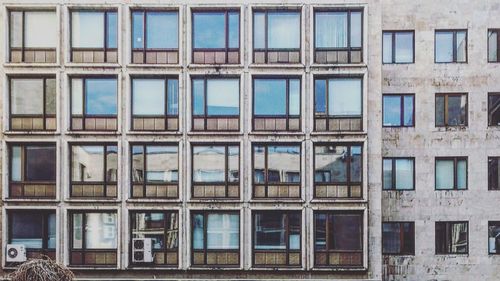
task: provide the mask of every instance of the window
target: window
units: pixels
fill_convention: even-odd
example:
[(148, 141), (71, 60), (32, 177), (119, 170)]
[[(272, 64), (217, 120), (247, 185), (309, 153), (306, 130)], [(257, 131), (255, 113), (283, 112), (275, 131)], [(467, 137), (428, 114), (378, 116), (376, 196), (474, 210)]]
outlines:
[(132, 161), (131, 165), (132, 193), (132, 198), (178, 198), (179, 168), (179, 160), (178, 145), (156, 144), (135, 144), (131, 145)]
[(320, 212), (314, 212), (314, 264), (318, 267), (358, 267), (363, 266), (363, 212), (331, 211), (322, 211)]
[(299, 78), (254, 78), (253, 83), (253, 129), (257, 131), (299, 131), (301, 128), (300, 122), (301, 110), (301, 83)]
[(385, 64), (414, 63), (414, 31), (383, 31), (383, 63)]
[(436, 127), (445, 126), (467, 126), (468, 120), (468, 109), (467, 94), (463, 93), (459, 93), (455, 94), (436, 94)]
[(9, 77), (10, 85), (10, 106), (10, 130), (15, 131), (23, 130), (42, 131), (52, 131), (56, 130), (56, 79), (52, 77), (41, 78), (15, 77)]
[(177, 64), (179, 61), (178, 46), (179, 36), (179, 26), (178, 11), (146, 10), (132, 10), (132, 63), (163, 64)]
[(253, 216), (253, 265), (257, 267), (273, 267), (284, 266), (299, 267), (301, 264), (301, 211), (254, 211)]
[(362, 193), (363, 162), (362, 155), (362, 144), (343, 144), (331, 143), (329, 144), (318, 144), (314, 146), (314, 193), (316, 198), (362, 198)]
[(500, 162), (500, 157), (488, 157), (488, 189), (491, 190), (500, 190), (500, 172), (499, 168)]
[(193, 48), (192, 59), (193, 63), (198, 64), (236, 64), (240, 63), (240, 56), (239, 52), (240, 38), (239, 30), (240, 26), (240, 14), (239, 10), (204, 11), (200, 10), (192, 12), (192, 23), (193, 27), (192, 44)]
[(118, 63), (118, 18), (116, 10), (104, 11), (82, 10), (80, 11), (71, 11), (71, 62), (78, 63)]
[(192, 212), (192, 249), (191, 262), (193, 266), (208, 266), (215, 267), (238, 266), (240, 262), (239, 253), (240, 255), (240, 217), (238, 212), (197, 212)]
[(9, 144), (9, 198), (56, 198), (56, 145), (51, 143), (31, 143), (20, 144)]
[(301, 148), (300, 144), (253, 144), (253, 198), (301, 198)]
[(441, 157), (436, 159), (435, 166), (435, 190), (463, 190), (467, 189), (467, 157)]
[(132, 78), (132, 130), (143, 131), (177, 131), (179, 127), (179, 84), (177, 78), (163, 77), (148, 77), (140, 78)]
[(117, 78), (71, 78), (71, 130), (104, 131), (117, 131)]
[(488, 253), (491, 254), (500, 254), (500, 222), (496, 221), (489, 221), (488, 224)]
[(239, 198), (240, 180), (239, 155), (240, 153), (238, 144), (215, 144), (211, 145), (197, 144), (192, 145), (192, 197), (195, 198)]
[(415, 190), (415, 179), (414, 158), (383, 158), (383, 190)]
[(500, 93), (489, 93), (488, 96), (488, 122), (489, 126), (500, 126)]
[(498, 55), (499, 53), (499, 46), (500, 48), (499, 39), (500, 39), (499, 34), (500, 29), (488, 29), (488, 62), (500, 62), (500, 59)]
[(195, 131), (239, 131), (240, 99), (240, 82), (239, 78), (198, 78), (196, 77), (192, 79), (192, 129)]
[(9, 24), (10, 44), (9, 61), (15, 63), (56, 63), (56, 54), (58, 27), (56, 12), (52, 10), (39, 10), (33, 11), (11, 10), (9, 13)]
[[(177, 211), (135, 211), (130, 213), (131, 225), (131, 238), (129, 251), (132, 253), (133, 239), (140, 238), (148, 238), (152, 239), (153, 265), (158, 266), (178, 266), (179, 230), (179, 219)], [(133, 263), (132, 259), (132, 255), (130, 255), (130, 262)], [(145, 266), (141, 262), (140, 266)]]
[(435, 226), (436, 248), (436, 255), (457, 254), (468, 254), (468, 222), (436, 222)]
[(414, 107), (414, 102), (415, 96), (412, 94), (387, 94), (383, 96), (383, 127), (413, 127), (414, 125), (415, 114)]
[(8, 224), (9, 229), (8, 234), (8, 244), (24, 245), (26, 249), (27, 258), (40, 258), (41, 255), (45, 255), (54, 260), (56, 259), (56, 212), (51, 210), (7, 210)]
[(415, 255), (415, 229), (414, 222), (383, 222), (382, 225), (382, 238), (383, 254), (388, 255)]
[(117, 238), (118, 234), (117, 223), (117, 216), (116, 212), (90, 212), (77, 211), (69, 213), (70, 219), (70, 266), (89, 266), (112, 267), (117, 265)]
[(315, 78), (314, 113), (314, 129), (317, 131), (362, 131), (363, 103), (363, 91), (362, 78), (346, 77), (341, 77), (337, 78)]
[(301, 39), (301, 16), (300, 11), (287, 10), (279, 11), (275, 10), (271, 11), (263, 10), (258, 10), (253, 12), (253, 61), (260, 64), (267, 63), (300, 63)]
[(352, 10), (331, 10), (333, 11), (321, 10), (315, 11), (314, 16), (314, 54), (316, 63), (327, 63), (331, 64), (344, 63), (361, 63), (363, 60), (362, 54), (363, 32), (363, 11), (360, 9), (354, 9)]
[(91, 143), (85, 144), (70, 144), (71, 182), (71, 197), (75, 197), (92, 198), (96, 197), (109, 198), (116, 198), (117, 194), (118, 148), (116, 144), (99, 144)]
[(435, 63), (463, 63), (467, 62), (467, 30), (435, 30)]

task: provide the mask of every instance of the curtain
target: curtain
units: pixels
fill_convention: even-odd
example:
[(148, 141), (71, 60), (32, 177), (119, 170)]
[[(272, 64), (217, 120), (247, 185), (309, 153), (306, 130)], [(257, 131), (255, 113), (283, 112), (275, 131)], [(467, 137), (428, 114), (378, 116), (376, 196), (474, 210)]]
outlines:
[(362, 84), (361, 79), (355, 78), (346, 78), (344, 79), (333, 79), (329, 80), (329, 102), (328, 106), (329, 110), (329, 115), (338, 116), (359, 116), (363, 113), (361, 112), (362, 100)]
[(133, 79), (132, 85), (133, 89), (133, 115), (147, 115), (145, 116), (164, 115), (165, 113), (165, 80), (161, 79)]
[(46, 48), (55, 48), (57, 44), (57, 37), (56, 35), (58, 31), (56, 13), (47, 11), (48, 12), (35, 12), (25, 12), (25, 47)]
[(72, 15), (72, 23), (71, 21), (72, 29), (71, 33), (72, 39), (72, 47), (79, 48), (104, 48), (104, 12), (73, 12)]
[(343, 12), (320, 12), (316, 13), (315, 28), (316, 28), (315, 37), (315, 48), (347, 48), (347, 13)]
[(413, 189), (414, 163), (412, 159), (396, 159), (396, 186), (395, 188), (399, 190), (412, 189)]
[(454, 165), (453, 160), (437, 160), (436, 163), (436, 189), (452, 189), (454, 184)]

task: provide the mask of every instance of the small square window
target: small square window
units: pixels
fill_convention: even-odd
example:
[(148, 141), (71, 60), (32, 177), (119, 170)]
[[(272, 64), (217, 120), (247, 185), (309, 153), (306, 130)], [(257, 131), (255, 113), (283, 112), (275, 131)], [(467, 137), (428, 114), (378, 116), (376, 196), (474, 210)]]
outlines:
[(435, 95), (435, 121), (436, 127), (453, 126), (457, 127), (462, 126), (467, 126), (468, 122), (468, 99), (466, 93), (453, 93), (447, 94), (440, 93)]
[(414, 222), (382, 222), (382, 243), (383, 248), (382, 252), (386, 255), (415, 255), (415, 229)]
[(436, 222), (435, 226), (436, 252), (437, 255), (458, 254), (468, 254), (468, 222)]
[(467, 30), (444, 30), (446, 31), (439, 30), (435, 30), (435, 63), (463, 63), (467, 62)]
[(406, 63), (414, 63), (414, 31), (383, 31), (383, 64)]
[(414, 104), (415, 96), (412, 94), (387, 94), (383, 96), (383, 127), (414, 127), (414, 119), (415, 113)]
[(415, 178), (414, 180), (415, 173), (414, 162), (414, 158), (383, 158), (383, 190), (415, 190)]
[(435, 190), (463, 190), (467, 189), (467, 157), (440, 157), (435, 159)]

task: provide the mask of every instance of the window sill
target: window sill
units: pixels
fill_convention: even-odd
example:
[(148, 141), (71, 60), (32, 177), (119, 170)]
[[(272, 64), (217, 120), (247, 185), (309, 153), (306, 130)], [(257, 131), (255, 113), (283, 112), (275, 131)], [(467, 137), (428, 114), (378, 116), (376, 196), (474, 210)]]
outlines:
[(67, 202), (78, 203), (80, 202), (85, 203), (91, 202), (108, 203), (117, 203), (122, 201), (119, 199), (114, 198), (110, 199), (106, 198), (101, 198), (97, 197), (95, 198), (67, 198), (63, 201)]
[(45, 131), (41, 130), (39, 131), (33, 130), (30, 130), (26, 131), (6, 131), (5, 130), (4, 135), (44, 135), (61, 135), (61, 132), (59, 131)]
[(368, 203), (368, 200), (364, 198), (333, 198), (329, 199), (323, 198), (315, 198), (310, 201), (312, 203), (330, 203), (334, 202), (341, 203)]
[(365, 131), (314, 131), (310, 133), (313, 136), (322, 136), (341, 135), (353, 135), (353, 136), (357, 135), (362, 136), (366, 136), (368, 133)]
[(209, 270), (213, 270), (230, 271), (243, 270), (243, 267), (239, 265), (240, 266), (232, 266), (234, 267), (228, 266), (192, 266), (188, 267), (188, 270), (204, 271)]
[(244, 66), (242, 63), (238, 64), (215, 64), (217, 63), (209, 64), (199, 64), (189, 63), (188, 66), (189, 69), (204, 68), (202, 69), (211, 68), (230, 68), (234, 69), (243, 68)]
[(8, 203), (27, 202), (37, 202), (52, 203), (56, 203), (60, 202), (60, 200), (56, 198), (47, 199), (43, 198), (4, 198), (3, 201), (4, 203)]
[(306, 201), (301, 198), (273, 198), (269, 197), (271, 198), (259, 198), (257, 199), (253, 198), (248, 202), (253, 203), (274, 203), (272, 204), (279, 203), (293, 203), (302, 204)]
[(84, 68), (91, 68), (95, 67), (104, 68), (119, 68), (122, 66), (118, 63), (79, 63), (69, 62), (65, 64), (66, 67), (73, 68), (79, 68), (77, 67)]
[(170, 68), (181, 69), (183, 65), (179, 64), (146, 64), (148, 63), (140, 64), (134, 63), (130, 63), (126, 65), (128, 66), (126, 67), (132, 68), (136, 68), (140, 69), (141, 68)]
[(186, 134), (189, 136), (197, 136), (212, 135), (216, 135), (237, 136), (243, 136), (244, 133), (241, 131), (190, 131)]
[(313, 266), (312, 271), (327, 271), (346, 272), (364, 272), (368, 270), (369, 269), (363, 266), (359, 267), (360, 266), (350, 266), (352, 267), (346, 266), (332, 266), (328, 267), (327, 266), (323, 267), (314, 267)]
[(309, 67), (314, 68), (366, 68), (369, 66), (365, 63), (350, 63), (330, 64), (326, 64), (314, 63)]
[(262, 64), (256, 63), (250, 63), (249, 67), (252, 68), (305, 68), (305, 64), (301, 63), (266, 63)]
[(249, 132), (249, 135), (259, 136), (274, 135), (293, 136), (304, 136), (305, 134), (305, 132), (301, 131), (253, 131)]
[(154, 265), (148, 266), (142, 265), (138, 266), (130, 265), (125, 268), (128, 270), (156, 270), (163, 271), (161, 270), (170, 271), (177, 270), (181, 270), (181, 269), (178, 265), (174, 266), (164, 266)]
[(181, 136), (183, 135), (182, 131), (150, 131), (128, 130), (127, 132), (126, 130), (126, 134), (131, 135), (166, 135)]
[(202, 203), (207, 204), (228, 203), (228, 204), (232, 203), (235, 204), (239, 204), (243, 203), (243, 200), (240, 198), (224, 198), (221, 197), (217, 198), (192, 198), (186, 201), (189, 203), (193, 203), (198, 204)]
[(247, 270), (252, 271), (304, 271), (306, 267), (302, 266), (292, 266), (284, 267), (286, 266), (278, 267), (280, 266), (274, 267), (261, 267), (253, 266)]
[(77, 271), (81, 270), (85, 271), (96, 270), (117, 270), (121, 269), (119, 267), (114, 265), (112, 266), (94, 266), (96, 267), (88, 266), (82, 266), (68, 265), (67, 268), (73, 271)]
[(59, 68), (60, 64), (58, 63), (26, 63), (24, 62), (18, 63), (7, 62), (3, 64), (4, 68), (15, 67), (41, 67), (48, 68), (55, 67)]
[(66, 132), (67, 135), (71, 135), (75, 136), (80, 135), (103, 135), (118, 136), (122, 134), (121, 131), (74, 131), (70, 130)]
[(434, 132), (453, 132), (466, 131), (468, 130), (468, 126), (466, 125), (461, 125), (457, 126), (436, 126)]
[(162, 198), (129, 198), (125, 200), (128, 203), (155, 203), (159, 202), (166, 203), (181, 203), (182, 201), (181, 199), (175, 198), (170, 199)]

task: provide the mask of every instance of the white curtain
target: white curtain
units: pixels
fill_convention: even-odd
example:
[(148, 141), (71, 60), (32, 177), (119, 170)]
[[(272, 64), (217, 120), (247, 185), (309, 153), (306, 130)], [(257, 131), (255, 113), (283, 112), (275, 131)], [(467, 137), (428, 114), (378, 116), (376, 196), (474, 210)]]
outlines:
[(361, 79), (355, 78), (347, 78), (343, 79), (333, 79), (329, 80), (329, 102), (328, 106), (329, 110), (329, 115), (342, 116), (357, 116), (361, 115), (362, 95), (362, 84)]
[(104, 48), (104, 12), (73, 12), (71, 26), (72, 24), (72, 47), (79, 48)]
[(347, 47), (347, 13), (343, 12), (334, 13), (328, 12), (329, 13), (320, 12), (316, 14), (316, 19), (315, 23), (316, 33), (315, 31), (316, 40), (315, 44), (317, 48), (343, 48)]
[(409, 189), (413, 189), (413, 184), (414, 180), (413, 178), (414, 174), (413, 169), (414, 171), (414, 163), (412, 159), (396, 159), (396, 189), (402, 190)]
[(454, 165), (453, 160), (438, 160), (436, 163), (436, 172), (435, 170), (436, 176), (435, 174), (436, 180), (436, 189), (452, 189), (454, 184)]
[(300, 21), (300, 13), (296, 12), (284, 13), (284, 12), (277, 13), (268, 13), (268, 48), (274, 49), (287, 48), (300, 48), (300, 32), (301, 28)]
[(55, 48), (57, 43), (56, 35), (58, 31), (57, 24), (57, 18), (55, 12), (40, 12), (26, 12), (25, 15), (25, 47), (44, 48)]
[(165, 115), (165, 80), (161, 79), (133, 79), (133, 115)]

